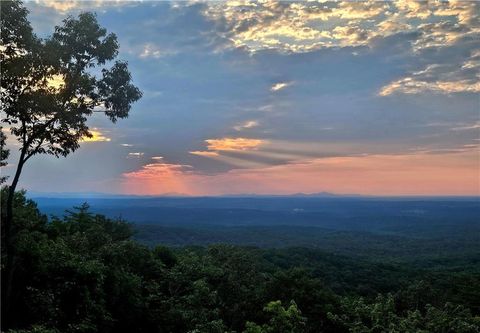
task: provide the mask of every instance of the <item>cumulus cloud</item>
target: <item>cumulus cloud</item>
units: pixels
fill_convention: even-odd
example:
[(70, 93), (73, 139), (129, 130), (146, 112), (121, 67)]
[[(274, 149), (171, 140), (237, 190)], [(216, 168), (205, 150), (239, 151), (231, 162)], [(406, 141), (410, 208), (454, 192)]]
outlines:
[[(476, 68), (477, 64), (464, 56), (452, 57), (450, 48), (457, 47), (459, 51), (466, 45), (477, 45), (480, 38), (480, 3), (473, 1), (438, 1), (434, 2), (400, 1), (390, 2), (372, 1), (316, 2), (240, 1), (234, 2), (208, 3), (204, 11), (205, 16), (221, 25), (225, 38), (232, 41), (234, 47), (246, 49), (253, 53), (265, 50), (273, 50), (289, 53), (303, 53), (321, 49), (344, 47), (363, 47), (374, 48), (380, 40), (394, 35), (407, 34), (414, 37), (410, 42), (409, 48), (403, 50), (404, 54), (416, 55), (427, 66), (438, 62), (438, 57), (443, 57), (444, 61), (450, 57), (453, 67)], [(438, 77), (435, 81), (412, 75), (406, 75), (381, 89), (380, 95), (384, 96), (396, 92), (411, 94), (426, 91), (432, 91), (440, 93), (479, 92), (478, 78), (463, 78), (461, 73), (452, 68), (450, 78)], [(276, 83), (270, 91), (277, 91), (287, 86), (282, 83)]]
[(209, 18), (218, 22), (225, 22), (227, 31), (226, 36), (232, 40), (236, 47), (246, 47), (252, 51), (256, 51), (264, 49), (274, 49), (290, 52), (303, 52), (325, 47), (339, 46), (345, 36), (334, 36), (329, 28), (335, 26), (329, 21), (343, 24), (345, 26), (360, 20), (374, 19), (387, 11), (389, 4), (374, 1), (357, 3), (351, 2), (342, 2), (338, 3), (328, 2), (293, 2), (271, 1), (262, 2), (250, 1), (242, 1), (238, 2), (209, 3), (204, 13)]
[[(422, 35), (418, 47), (431, 46), (429, 39), (451, 43), (456, 38), (478, 31), (478, 5), (473, 1), (429, 2), (406, 1), (386, 2), (381, 1), (307, 2), (287, 2), (269, 1), (265, 2), (247, 1), (209, 3), (204, 12), (207, 17), (225, 25), (226, 37), (230, 38), (236, 47), (246, 47), (253, 52), (264, 49), (275, 49), (287, 52), (307, 52), (315, 49), (342, 46), (356, 46), (367, 45), (375, 38), (403, 31), (418, 30)], [(448, 19), (455, 24), (455, 29), (446, 27), (439, 29), (444, 22), (440, 19)]]

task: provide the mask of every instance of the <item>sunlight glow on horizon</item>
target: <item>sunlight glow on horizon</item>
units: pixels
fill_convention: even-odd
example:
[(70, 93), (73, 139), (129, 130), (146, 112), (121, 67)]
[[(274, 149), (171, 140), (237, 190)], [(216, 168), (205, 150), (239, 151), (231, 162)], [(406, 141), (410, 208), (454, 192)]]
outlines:
[(280, 194), (330, 192), (340, 194), (389, 195), (480, 195), (480, 176), (478, 170), (478, 155), (476, 151), (469, 150), (464, 152), (445, 154), (375, 155), (349, 157), (334, 157), (310, 160), (283, 165), (244, 169), (235, 169), (225, 173), (210, 175), (197, 173), (180, 165), (168, 164), (148, 165), (137, 172), (124, 174), (123, 192), (131, 194), (149, 194), (180, 193), (190, 195), (215, 195), (252, 193), (261, 194)]

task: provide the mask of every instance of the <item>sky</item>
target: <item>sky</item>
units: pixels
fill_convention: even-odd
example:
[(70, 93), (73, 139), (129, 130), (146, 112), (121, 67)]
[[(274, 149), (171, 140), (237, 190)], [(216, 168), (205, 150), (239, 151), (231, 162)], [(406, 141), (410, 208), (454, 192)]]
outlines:
[[(129, 117), (114, 124), (99, 113), (88, 120), (94, 137), (83, 141), (79, 150), (65, 158), (38, 155), (26, 164), (19, 186), (36, 192), (93, 192), (135, 194), (221, 195), (226, 194), (279, 194), (329, 192), (342, 194), (389, 195), (480, 195), (480, 3), (474, 1), (426, 2), (401, 1), (325, 2), (230, 1), (224, 2), (109, 1), (44, 1), (26, 2), (34, 31), (40, 36), (48, 36), (64, 17), (94, 10), (101, 25), (117, 35), (120, 45), (119, 59), (128, 61), (134, 82), (143, 92), (143, 98), (133, 106)], [(11, 136), (7, 142), (12, 151), (9, 165), (2, 172), (8, 175), (14, 170), (18, 147)]]

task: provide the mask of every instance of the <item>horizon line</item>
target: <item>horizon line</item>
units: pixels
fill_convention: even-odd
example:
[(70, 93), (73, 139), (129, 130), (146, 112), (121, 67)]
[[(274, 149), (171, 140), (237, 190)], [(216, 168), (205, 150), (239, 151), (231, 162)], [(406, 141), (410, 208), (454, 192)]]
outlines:
[(329, 192), (316, 192), (306, 193), (300, 192), (284, 194), (278, 194), (270, 193), (266, 194), (250, 193), (209, 194), (195, 195), (180, 193), (145, 194), (141, 194), (94, 192), (53, 192), (31, 191), (26, 191), (27, 197), (38, 198), (60, 198), (58, 196), (74, 196), (78, 198), (88, 198), (88, 196), (107, 197), (127, 197), (150, 198), (202, 198), (241, 197), (327, 197), (353, 197), (376, 198), (460, 198), (476, 198), (480, 199), (480, 194), (466, 194), (462, 195), (458, 194), (381, 194), (368, 194), (348, 193), (348, 194)]

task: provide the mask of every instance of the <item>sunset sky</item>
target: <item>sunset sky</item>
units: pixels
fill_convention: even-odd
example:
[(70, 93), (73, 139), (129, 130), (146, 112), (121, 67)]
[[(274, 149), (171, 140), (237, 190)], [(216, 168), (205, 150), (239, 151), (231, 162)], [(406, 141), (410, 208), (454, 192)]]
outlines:
[[(145, 95), (133, 106), (129, 118), (113, 124), (99, 113), (89, 121), (94, 137), (83, 142), (79, 150), (67, 158), (37, 157), (28, 162), (19, 186), (32, 191), (53, 192), (94, 192), (136, 194), (167, 194), (210, 195), (255, 193), (276, 194), (326, 192), (377, 195), (480, 195), (480, 3), (472, 1), (458, 2), (300, 2), (172, 2), (154, 1), (132, 2), (71, 2), (35, 1), (26, 3), (33, 27), (39, 36), (48, 36), (64, 17), (87, 10), (96, 12), (101, 25), (117, 35), (120, 45), (119, 59), (127, 60), (135, 82)], [(3, 171), (11, 175), (18, 153), (13, 138), (9, 138), (12, 164)]]

